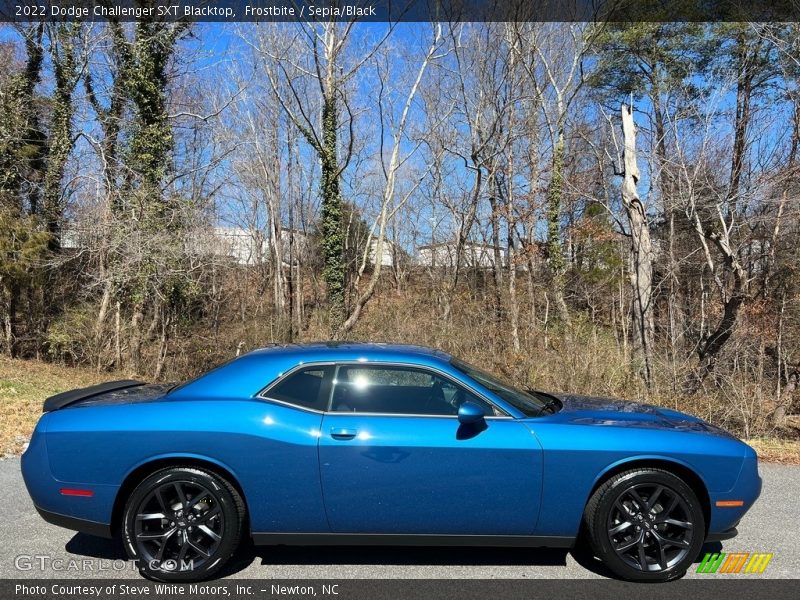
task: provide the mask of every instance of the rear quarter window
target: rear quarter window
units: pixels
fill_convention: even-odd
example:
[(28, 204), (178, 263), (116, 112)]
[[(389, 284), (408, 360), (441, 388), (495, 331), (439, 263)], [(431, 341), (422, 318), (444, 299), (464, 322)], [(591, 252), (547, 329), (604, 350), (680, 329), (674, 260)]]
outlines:
[(332, 369), (331, 367), (310, 367), (292, 373), (267, 390), (263, 395), (264, 397), (311, 410), (324, 411), (327, 407), (327, 395), (323, 394), (324, 382), (326, 377)]

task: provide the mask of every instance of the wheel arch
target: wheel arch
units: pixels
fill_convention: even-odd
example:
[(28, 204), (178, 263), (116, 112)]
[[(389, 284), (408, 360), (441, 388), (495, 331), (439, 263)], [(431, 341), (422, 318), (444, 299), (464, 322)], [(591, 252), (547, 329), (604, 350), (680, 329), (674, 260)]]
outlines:
[(113, 537), (119, 533), (126, 501), (135, 488), (146, 478), (157, 471), (167, 468), (178, 467), (193, 467), (207, 470), (225, 479), (235, 488), (243, 500), (245, 508), (245, 521), (243, 530), (249, 532), (249, 513), (248, 500), (238, 479), (229, 467), (210, 458), (194, 455), (169, 455), (151, 458), (139, 464), (128, 472), (116, 495), (113, 506), (110, 526)]
[(617, 474), (633, 469), (654, 468), (665, 470), (681, 478), (694, 492), (697, 496), (702, 508), (705, 524), (705, 535), (708, 534), (711, 515), (711, 503), (707, 485), (699, 473), (690, 466), (682, 462), (673, 459), (657, 456), (647, 457), (636, 457), (623, 460), (608, 466), (596, 479), (586, 499), (584, 506), (588, 503), (595, 491), (606, 482)]

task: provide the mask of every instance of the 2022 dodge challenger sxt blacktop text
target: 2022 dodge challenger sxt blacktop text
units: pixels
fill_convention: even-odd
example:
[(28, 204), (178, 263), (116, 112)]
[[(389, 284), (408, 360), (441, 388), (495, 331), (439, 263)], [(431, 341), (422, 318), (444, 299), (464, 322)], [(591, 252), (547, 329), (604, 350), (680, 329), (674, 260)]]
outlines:
[(442, 352), (422, 347), (376, 344), (326, 343), (265, 348), (245, 355), (177, 388), (122, 380), (49, 397), (21, 464), (24, 480), (39, 513), (50, 522), (90, 534), (105, 536), (121, 535), (126, 550), (147, 578), (187, 582), (213, 576), (229, 559), (245, 535), (258, 544), (331, 544), (571, 546), (584, 531), (594, 553), (619, 576), (633, 580), (666, 580), (683, 575), (706, 541), (728, 539), (761, 490), (756, 453), (743, 442), (698, 418), (672, 410), (641, 404), (522, 390)]

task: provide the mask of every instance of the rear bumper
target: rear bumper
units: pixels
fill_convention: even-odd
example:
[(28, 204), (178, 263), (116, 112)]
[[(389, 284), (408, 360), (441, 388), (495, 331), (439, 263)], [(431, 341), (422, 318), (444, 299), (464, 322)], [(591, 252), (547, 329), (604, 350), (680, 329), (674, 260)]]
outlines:
[[(45, 433), (48, 415), (42, 417), (33, 434), (29, 446), (21, 458), (21, 471), (25, 485), (36, 509), (46, 521), (65, 528), (103, 537), (111, 537), (112, 510), (119, 486), (91, 483), (60, 481), (53, 477), (49, 464)], [(61, 488), (76, 488), (92, 490), (89, 496), (64, 495)]]
[(112, 538), (111, 525), (60, 514), (42, 509), (36, 505), (37, 511), (43, 519), (49, 523), (68, 529), (99, 537), (108, 538)]

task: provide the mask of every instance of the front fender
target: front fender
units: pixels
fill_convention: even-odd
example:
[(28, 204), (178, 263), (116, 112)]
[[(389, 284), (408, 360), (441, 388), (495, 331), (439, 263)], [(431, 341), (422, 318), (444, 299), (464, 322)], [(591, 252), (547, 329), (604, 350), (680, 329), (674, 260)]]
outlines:
[(548, 418), (543, 418), (532, 425), (544, 449), (544, 472), (542, 510), (536, 535), (575, 536), (579, 530), (585, 506), (594, 487), (611, 473), (627, 463), (632, 465), (646, 461), (658, 461), (662, 464), (675, 464), (694, 473), (702, 482), (710, 496), (729, 491), (736, 485), (747, 447), (737, 440), (703, 434), (652, 429), (644, 430), (626, 427), (582, 425), (560, 422), (548, 422)]

